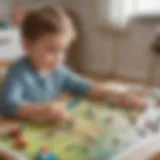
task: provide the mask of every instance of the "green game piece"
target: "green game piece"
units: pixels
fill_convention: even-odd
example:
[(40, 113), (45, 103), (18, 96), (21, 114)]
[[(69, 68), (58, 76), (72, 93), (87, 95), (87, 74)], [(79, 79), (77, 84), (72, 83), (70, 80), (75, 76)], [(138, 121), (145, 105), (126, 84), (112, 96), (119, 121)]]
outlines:
[(111, 106), (115, 106), (116, 104), (117, 103), (115, 98), (110, 97), (109, 99), (108, 97), (107, 103)]
[(81, 104), (82, 98), (80, 97), (76, 98), (75, 98), (70, 101), (67, 105), (68, 110), (69, 109), (72, 109), (76, 107), (80, 102)]
[(127, 113), (130, 113), (134, 110), (130, 107), (125, 107), (121, 109), (123, 110)]

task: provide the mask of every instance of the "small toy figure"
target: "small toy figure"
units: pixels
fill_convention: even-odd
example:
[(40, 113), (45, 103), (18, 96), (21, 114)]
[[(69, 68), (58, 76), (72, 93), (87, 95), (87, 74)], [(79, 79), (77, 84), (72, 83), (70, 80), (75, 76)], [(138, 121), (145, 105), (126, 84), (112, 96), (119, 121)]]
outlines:
[(35, 156), (35, 160), (58, 160), (57, 156), (53, 153), (51, 152), (49, 152), (49, 150), (48, 146), (42, 146), (41, 151), (37, 153), (36, 158)]
[(35, 160), (58, 160), (58, 158), (52, 153), (48, 153), (38, 152), (38, 154), (36, 156)]

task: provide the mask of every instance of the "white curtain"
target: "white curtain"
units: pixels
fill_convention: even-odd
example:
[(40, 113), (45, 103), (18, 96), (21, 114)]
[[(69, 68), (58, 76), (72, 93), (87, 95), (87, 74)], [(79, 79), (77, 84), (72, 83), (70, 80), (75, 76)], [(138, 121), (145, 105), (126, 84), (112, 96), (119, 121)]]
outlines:
[(160, 14), (160, 0), (109, 0), (108, 10), (109, 12), (109, 20), (110, 24), (115, 25), (118, 27), (122, 27), (126, 26), (126, 25), (129, 20), (131, 16), (136, 15), (153, 14)]

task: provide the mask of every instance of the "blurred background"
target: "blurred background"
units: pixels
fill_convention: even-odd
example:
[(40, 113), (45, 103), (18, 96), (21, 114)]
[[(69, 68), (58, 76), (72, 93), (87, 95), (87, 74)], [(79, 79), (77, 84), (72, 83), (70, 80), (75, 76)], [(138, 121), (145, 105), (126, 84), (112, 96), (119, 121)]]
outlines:
[(159, 45), (160, 37), (159, 39), (160, 23), (160, 0), (0, 0), (0, 77), (3, 78), (7, 68), (13, 60), (23, 55), (23, 51), (20, 45), (19, 29), (19, 25), (25, 13), (28, 9), (37, 5), (54, 4), (60, 5), (66, 9), (66, 11), (72, 19), (78, 31), (78, 39), (73, 43), (68, 52), (67, 64), (77, 71), (84, 74), (108, 78), (133, 80), (147, 84), (160, 85), (160, 68)]

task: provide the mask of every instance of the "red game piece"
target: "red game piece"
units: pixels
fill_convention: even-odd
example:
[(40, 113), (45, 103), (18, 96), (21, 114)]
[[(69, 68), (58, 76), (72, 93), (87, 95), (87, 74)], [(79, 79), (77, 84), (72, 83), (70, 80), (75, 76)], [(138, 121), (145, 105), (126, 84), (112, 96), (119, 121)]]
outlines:
[(26, 140), (19, 138), (18, 138), (15, 143), (15, 147), (21, 149), (27, 148), (26, 147), (28, 144)]
[(19, 137), (21, 133), (20, 130), (16, 129), (14, 129), (10, 132), (10, 136), (16, 138), (18, 138)]

